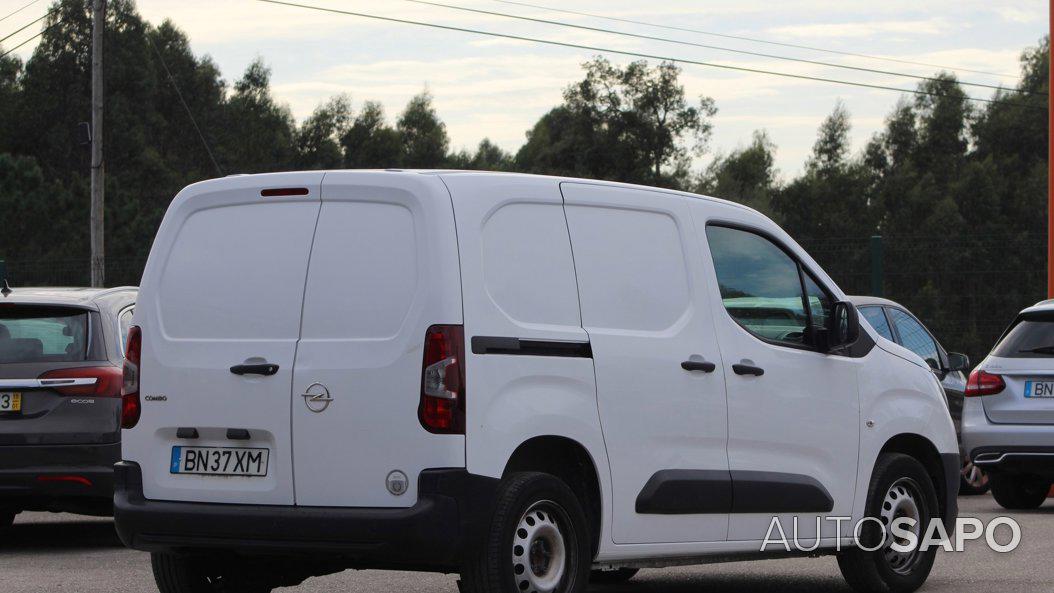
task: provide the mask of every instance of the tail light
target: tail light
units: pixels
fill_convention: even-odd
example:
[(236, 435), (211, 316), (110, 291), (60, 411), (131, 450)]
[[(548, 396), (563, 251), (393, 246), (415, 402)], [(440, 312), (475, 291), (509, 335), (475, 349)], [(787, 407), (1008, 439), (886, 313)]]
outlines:
[(465, 434), (465, 384), (464, 361), (464, 338), (463, 327), (456, 325), (435, 325), (428, 328), (425, 339), (420, 405), (418, 413), (421, 424), (429, 432), (441, 434)]
[(141, 412), (140, 397), (140, 370), (142, 343), (141, 329), (137, 326), (130, 326), (125, 346), (125, 357), (123, 365), (123, 381), (121, 389), (122, 403), (122, 414), (121, 418), (122, 428), (129, 429), (134, 427), (139, 421)]
[(977, 369), (970, 373), (964, 394), (968, 397), (983, 396), (997, 394), (1001, 392), (1005, 389), (1005, 383), (1003, 379), (1000, 375), (993, 374)]
[(48, 388), (64, 396), (99, 397), (119, 397), (121, 393), (121, 382), (122, 374), (119, 368), (112, 366), (101, 366), (99, 367), (85, 367), (53, 370), (44, 373), (38, 377), (42, 387)]

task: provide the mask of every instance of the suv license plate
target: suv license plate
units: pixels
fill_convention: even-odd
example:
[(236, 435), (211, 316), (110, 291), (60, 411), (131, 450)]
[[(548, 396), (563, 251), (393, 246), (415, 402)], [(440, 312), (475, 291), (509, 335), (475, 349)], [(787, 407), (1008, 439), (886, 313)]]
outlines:
[(10, 412), (13, 413), (21, 412), (22, 394), (17, 392), (0, 392), (0, 413)]
[(185, 474), (227, 476), (262, 477), (267, 475), (269, 450), (265, 448), (202, 447), (172, 446), (170, 474)]
[(1054, 381), (1030, 381), (1025, 381), (1025, 389), (1024, 393), (1026, 398), (1054, 398)]

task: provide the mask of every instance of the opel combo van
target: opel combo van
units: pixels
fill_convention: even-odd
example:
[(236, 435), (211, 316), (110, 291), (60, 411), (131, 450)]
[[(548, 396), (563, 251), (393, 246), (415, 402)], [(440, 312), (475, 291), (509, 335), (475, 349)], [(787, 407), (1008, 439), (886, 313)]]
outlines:
[(914, 532), (955, 521), (959, 470), (958, 445), (940, 385), (920, 357), (866, 328), (833, 280), (776, 224), (751, 209), (709, 197), (621, 184), (513, 174), (410, 171), (330, 171), (238, 176), (189, 185), (171, 203), (148, 257), (125, 363), (124, 393), (140, 414), (127, 422), (115, 498), (116, 527), (127, 546), (149, 552), (161, 592), (266, 591), (351, 567), (458, 572), (463, 592), (582, 592), (591, 580), (626, 580), (639, 568), (793, 555), (835, 555), (847, 580), (859, 591), (913, 591), (925, 581), (934, 561), (934, 549), (895, 550), (886, 531), (895, 519), (912, 518)]

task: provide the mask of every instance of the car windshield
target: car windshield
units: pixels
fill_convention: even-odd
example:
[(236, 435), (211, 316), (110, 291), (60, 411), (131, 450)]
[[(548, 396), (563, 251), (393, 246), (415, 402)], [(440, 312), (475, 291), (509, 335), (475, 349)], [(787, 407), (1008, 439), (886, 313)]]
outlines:
[(1046, 317), (1037, 319), (1028, 318), (1021, 320), (1009, 330), (993, 351), (994, 356), (1009, 358), (1044, 358), (1054, 356), (1054, 318)]
[(0, 364), (11, 363), (72, 362), (86, 360), (88, 313), (82, 310), (51, 307), (17, 307), (0, 308)]

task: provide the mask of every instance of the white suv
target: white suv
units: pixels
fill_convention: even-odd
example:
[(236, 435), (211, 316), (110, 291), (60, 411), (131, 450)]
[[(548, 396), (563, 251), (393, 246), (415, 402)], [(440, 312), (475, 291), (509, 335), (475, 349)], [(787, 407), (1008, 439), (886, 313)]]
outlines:
[[(626, 580), (639, 568), (788, 554), (782, 544), (761, 552), (776, 517), (789, 535), (796, 516), (800, 543), (837, 556), (846, 578), (860, 591), (911, 591), (924, 583), (935, 552), (862, 551), (840, 517), (863, 518), (955, 521), (959, 450), (940, 386), (919, 356), (859, 325), (854, 307), (820, 267), (778, 226), (752, 209), (712, 198), (644, 187), (551, 177), (465, 172), (335, 171), (238, 176), (191, 185), (175, 197), (157, 234), (144, 275), (126, 367), (125, 393), (143, 406), (138, 426), (126, 431), (115, 499), (117, 528), (126, 545), (150, 552), (161, 592), (261, 591), (351, 567), (460, 572), (463, 592), (581, 592), (590, 580)], [(872, 520), (862, 536), (876, 539), (885, 534)]]

